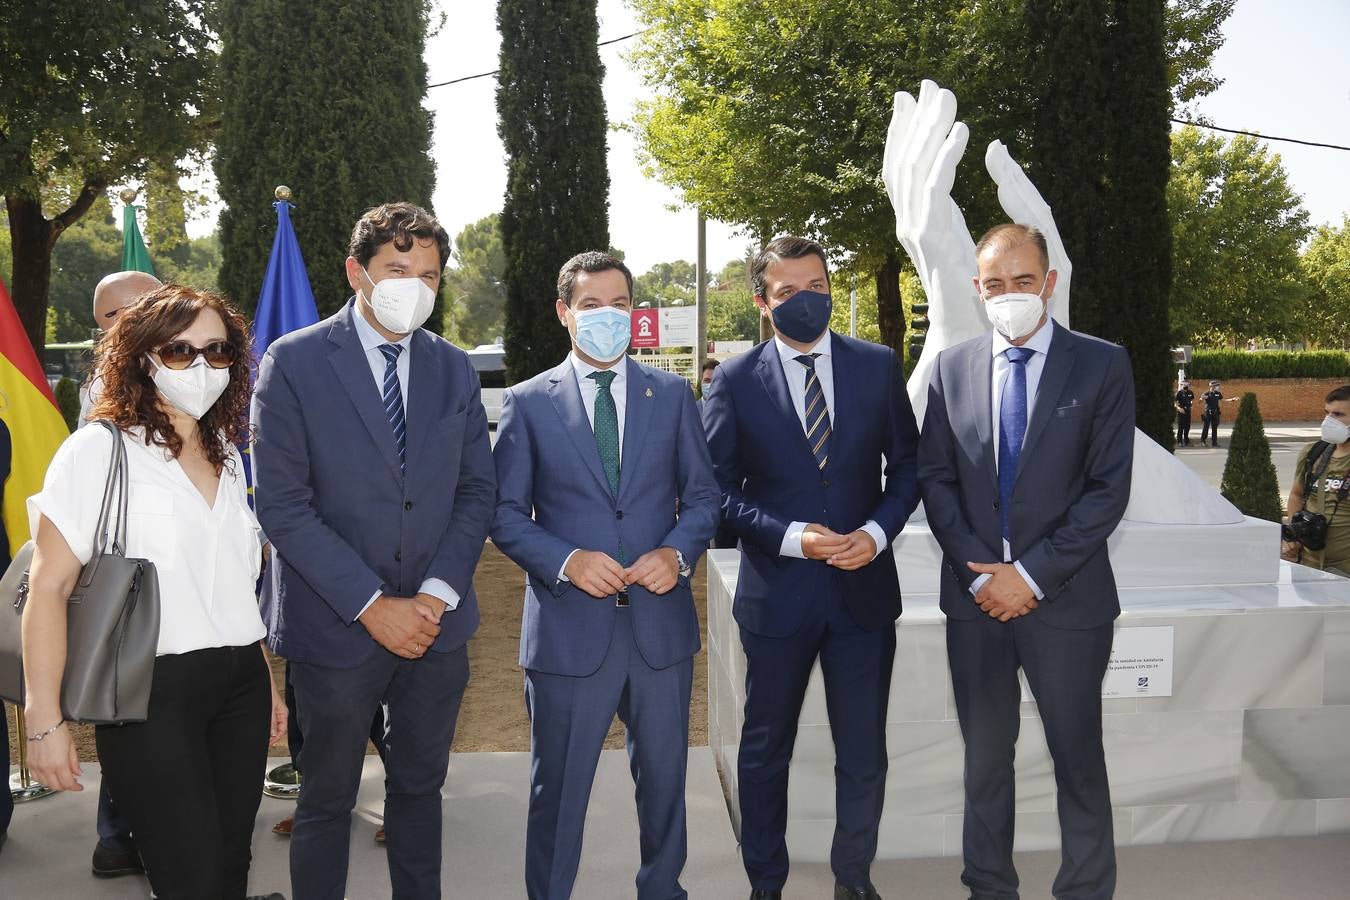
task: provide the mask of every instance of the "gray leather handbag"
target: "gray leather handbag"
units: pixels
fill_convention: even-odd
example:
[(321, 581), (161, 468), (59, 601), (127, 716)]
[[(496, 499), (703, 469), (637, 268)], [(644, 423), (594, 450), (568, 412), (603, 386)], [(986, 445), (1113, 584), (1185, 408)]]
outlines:
[[(126, 452), (121, 431), (109, 422), (97, 422), (111, 432), (113, 447), (96, 534), (95, 550), (67, 601), (67, 654), (61, 690), (62, 717), (70, 721), (97, 724), (140, 722), (146, 719), (160, 627), (160, 600), (156, 569), (153, 561), (126, 557), (128, 480)], [(29, 573), (34, 545), (31, 539), (19, 550), (0, 582), (0, 696), (22, 706), (25, 692), (22, 661), (21, 616), (29, 594)]]

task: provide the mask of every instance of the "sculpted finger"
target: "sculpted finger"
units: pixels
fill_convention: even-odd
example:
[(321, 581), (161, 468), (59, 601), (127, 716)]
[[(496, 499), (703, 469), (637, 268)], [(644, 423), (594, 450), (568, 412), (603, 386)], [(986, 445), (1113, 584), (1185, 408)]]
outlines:
[(900, 91), (894, 94), (892, 116), (889, 127), (884, 151), (882, 167), (882, 177), (893, 205), (899, 209), (899, 197), (903, 172), (898, 163), (914, 114), (916, 103), (914, 97), (907, 92)]
[[(924, 221), (930, 220), (941, 211), (947, 212), (949, 218), (955, 218), (961, 215), (951, 196), (957, 167), (967, 147), (969, 139), (969, 128), (964, 122), (955, 122), (936, 154), (924, 185), (925, 203)], [(961, 216), (962, 225), (965, 219)]]

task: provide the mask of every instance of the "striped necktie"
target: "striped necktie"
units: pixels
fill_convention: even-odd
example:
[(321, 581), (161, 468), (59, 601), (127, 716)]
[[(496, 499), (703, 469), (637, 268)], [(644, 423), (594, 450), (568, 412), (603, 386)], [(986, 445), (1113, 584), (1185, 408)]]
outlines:
[(1026, 348), (1010, 347), (1005, 352), (1010, 368), (1003, 390), (1000, 404), (998, 474), (1002, 537), (1011, 543), (1010, 520), (1012, 493), (1017, 476), (1019, 460), (1028, 420), (1026, 364), (1035, 351)]
[(815, 367), (815, 360), (820, 354), (815, 353), (807, 355), (799, 355), (794, 358), (806, 368), (805, 379), (805, 433), (819, 469), (823, 470), (828, 462), (831, 425), (828, 409)]
[(404, 348), (399, 344), (385, 343), (379, 347), (386, 360), (382, 391), (384, 408), (390, 424), (399, 455), (401, 471), (406, 475), (406, 424), (403, 398), (397, 370), (397, 362)]

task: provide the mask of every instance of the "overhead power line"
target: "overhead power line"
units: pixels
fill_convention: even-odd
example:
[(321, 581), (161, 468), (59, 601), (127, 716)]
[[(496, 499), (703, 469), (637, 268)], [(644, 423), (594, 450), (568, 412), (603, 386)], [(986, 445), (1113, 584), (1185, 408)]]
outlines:
[(1226, 133), (1253, 137), (1264, 140), (1284, 142), (1307, 146), (1325, 148), (1346, 151), (1350, 151), (1350, 146), (1344, 146), (1327, 143), (1309, 141), (1300, 139), (1272, 136), (1243, 130), (1231, 129), (1194, 121), (1174, 118), (1169, 120), (1177, 124), (1188, 125)]
[[(499, 75), (499, 69), (466, 76), (428, 85), (428, 89), (457, 84), (483, 78)], [(598, 42), (597, 47), (603, 47), (631, 39), (643, 33), (643, 30), (607, 40)]]

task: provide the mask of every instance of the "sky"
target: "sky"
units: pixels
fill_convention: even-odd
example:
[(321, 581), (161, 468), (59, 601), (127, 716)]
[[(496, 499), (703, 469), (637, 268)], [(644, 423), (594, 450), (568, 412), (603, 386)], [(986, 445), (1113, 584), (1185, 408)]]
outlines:
[[(1212, 66), (1225, 84), (1196, 104), (1196, 111), (1222, 127), (1350, 146), (1350, 80), (1345, 76), (1344, 37), (1350, 33), (1350, 4), (1343, 0), (1239, 0), (1224, 28), (1226, 39)], [(429, 89), (427, 105), (435, 114), (434, 152), (438, 182), (433, 201), (437, 215), (451, 234), (501, 208), (506, 185), (505, 155), (496, 131), (495, 76)], [(633, 134), (612, 130), (608, 134), (611, 239), (637, 274), (660, 262), (694, 258), (696, 250), (696, 213), (681, 208), (678, 194), (640, 171)], [(500, 43), (495, 24), (496, 0), (436, 0), (447, 21), (425, 48), (430, 84), (496, 70)], [(1302, 196), (1312, 224), (1338, 224), (1350, 210), (1350, 152), (1272, 142), (1272, 151), (1279, 153), (1294, 189)], [(632, 40), (600, 49), (606, 72), (604, 93), (611, 123), (631, 121), (636, 101), (650, 93), (625, 60)], [(728, 260), (742, 256), (749, 239), (726, 224), (708, 222), (708, 264), (715, 271)], [(598, 0), (601, 41), (638, 31), (637, 19), (623, 0)], [(200, 234), (214, 227), (213, 214), (189, 229)], [(960, 84), (948, 86), (961, 98)]]

